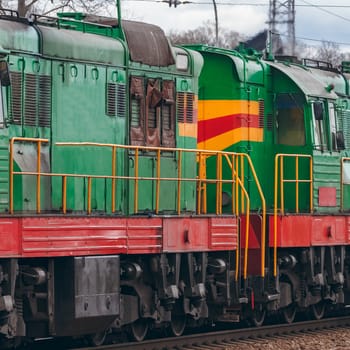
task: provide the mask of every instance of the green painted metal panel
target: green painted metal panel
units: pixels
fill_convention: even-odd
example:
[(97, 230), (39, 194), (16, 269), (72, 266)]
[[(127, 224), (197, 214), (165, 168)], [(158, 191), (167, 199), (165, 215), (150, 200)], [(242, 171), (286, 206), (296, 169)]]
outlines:
[[(129, 190), (129, 214), (135, 213), (134, 210), (134, 197), (136, 185), (138, 188), (137, 203), (138, 212), (154, 212), (155, 204), (155, 184), (153, 180), (143, 180), (139, 179), (138, 184), (131, 180), (128, 180)], [(138, 165), (139, 169), (138, 174), (138, 178), (142, 177), (155, 178), (155, 158), (152, 156), (141, 156), (139, 159), (139, 163)], [(129, 156), (129, 176), (135, 176), (135, 156)]]
[[(111, 81), (119, 82), (123, 86), (125, 79), (125, 72), (119, 68), (111, 68), (107, 71), (105, 67), (72, 63), (53, 62), (53, 125), (52, 142), (81, 142), (86, 141), (98, 143), (125, 144), (125, 136), (126, 120), (125, 116), (106, 116), (106, 105), (107, 83)], [(89, 174), (100, 175), (112, 175), (112, 149), (107, 147), (100, 148), (92, 147), (73, 147), (53, 146), (52, 157), (53, 171), (61, 173)], [(94, 179), (92, 183), (92, 209), (98, 211), (111, 210), (111, 180)], [(87, 203), (87, 180), (75, 178), (68, 181), (68, 207), (77, 210), (85, 210)], [(125, 185), (119, 181), (117, 187), (116, 211), (124, 210), (124, 202), (122, 198)], [(61, 179), (57, 179), (53, 189), (55, 206), (60, 207), (62, 198), (61, 191)], [(124, 175), (124, 151), (117, 158), (117, 175)], [(126, 98), (124, 94), (122, 102), (125, 110)]]
[[(338, 212), (340, 209), (340, 189), (341, 169), (341, 165), (340, 158), (339, 154), (331, 155), (323, 153), (323, 154), (315, 151), (313, 158), (313, 162), (314, 186), (313, 190), (314, 202), (315, 211), (324, 213)], [(331, 187), (336, 188), (336, 206), (319, 206), (319, 188), (326, 188)]]
[[(180, 206), (182, 211), (191, 212), (195, 212), (196, 208), (196, 182), (192, 181), (186, 181), (181, 184), (181, 201)], [(182, 178), (189, 179), (196, 179), (196, 167), (197, 161), (195, 153), (189, 153), (183, 154), (182, 171)]]
[[(177, 204), (176, 197), (177, 199), (178, 186), (177, 181), (170, 181), (166, 180), (160, 182), (160, 210), (166, 213), (167, 212), (173, 213), (176, 212)], [(162, 178), (177, 178), (177, 161), (173, 153), (168, 155), (164, 155), (161, 160), (161, 166), (160, 173)]]

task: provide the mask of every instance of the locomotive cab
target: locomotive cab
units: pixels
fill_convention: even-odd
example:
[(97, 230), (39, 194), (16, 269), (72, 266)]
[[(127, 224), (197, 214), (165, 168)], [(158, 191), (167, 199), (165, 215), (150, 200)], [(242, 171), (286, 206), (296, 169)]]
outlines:
[[(285, 210), (292, 212), (307, 212), (314, 211), (325, 212), (334, 211), (335, 206), (340, 210), (340, 190), (339, 186), (340, 162), (340, 153), (343, 147), (341, 140), (343, 131), (340, 127), (339, 119), (341, 115), (338, 105), (339, 101), (338, 94), (345, 94), (344, 80), (340, 74), (334, 71), (329, 71), (292, 64), (273, 62), (268, 62), (272, 69), (273, 87), (277, 91), (275, 102), (275, 153), (285, 158), (285, 170), (291, 174), (297, 170), (292, 163), (296, 161), (293, 156), (282, 156), (284, 154), (300, 154), (298, 167), (300, 183), (299, 193), (293, 193), (292, 185), (286, 184), (286, 189), (292, 194), (285, 198)], [(312, 166), (313, 179), (310, 178), (310, 170)], [(325, 176), (327, 176), (328, 185), (325, 185)], [(322, 165), (317, 160), (323, 158)], [(328, 163), (323, 163), (326, 158)]]

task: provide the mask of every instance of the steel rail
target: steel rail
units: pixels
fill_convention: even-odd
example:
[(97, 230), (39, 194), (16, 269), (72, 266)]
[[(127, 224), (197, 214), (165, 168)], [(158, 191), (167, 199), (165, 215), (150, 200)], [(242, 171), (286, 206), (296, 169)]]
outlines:
[(279, 324), (255, 328), (257, 327), (229, 330), (208, 332), (185, 336), (148, 340), (141, 343), (125, 343), (101, 346), (101, 347), (78, 349), (81, 350), (122, 350), (178, 350), (204, 347), (207, 349), (217, 349), (225, 345), (227, 350), (229, 342), (233, 346), (238, 345), (241, 340), (250, 340), (274, 337), (280, 335), (285, 335), (292, 334), (296, 336), (298, 333), (302, 333), (338, 327), (350, 327), (350, 316), (340, 317), (328, 318), (317, 321), (303, 321), (290, 324)]

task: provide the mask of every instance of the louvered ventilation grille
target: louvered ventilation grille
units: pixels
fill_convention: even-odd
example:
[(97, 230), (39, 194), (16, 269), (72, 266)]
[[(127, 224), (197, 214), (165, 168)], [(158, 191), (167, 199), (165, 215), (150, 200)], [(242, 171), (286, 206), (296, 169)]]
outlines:
[(117, 101), (116, 100), (116, 91), (117, 87), (115, 83), (107, 83), (107, 93), (106, 114), (109, 116), (115, 116), (116, 114), (116, 105)]
[(187, 98), (186, 115), (186, 122), (189, 123), (193, 123), (193, 118), (194, 100), (194, 95), (192, 94), (187, 94)]
[(177, 103), (178, 121), (184, 123), (184, 122), (189, 123), (193, 123), (193, 118), (194, 98), (194, 94), (190, 93), (187, 93), (179, 92), (177, 98)]
[(271, 113), (269, 113), (269, 115), (268, 113), (266, 117), (267, 119), (267, 124), (266, 126), (269, 131), (273, 130), (273, 117)]
[(109, 116), (113, 116), (124, 117), (126, 114), (126, 89), (125, 84), (107, 83), (107, 93), (106, 110), (106, 114)]
[(350, 110), (342, 110), (340, 115), (338, 119), (338, 129), (343, 131), (345, 143), (345, 148), (349, 148), (350, 146)]
[(155, 128), (157, 127), (156, 114), (157, 116), (156, 108), (149, 108), (148, 113), (148, 128)]
[(258, 104), (259, 102), (259, 128), (264, 128), (264, 100), (260, 99), (259, 98)]
[(11, 77), (12, 99), (12, 118), (13, 124), (21, 125), (22, 107), (22, 74), (18, 72), (11, 72)]
[(117, 102), (118, 100), (117, 107), (117, 116), (120, 117), (124, 117), (126, 114), (126, 88), (125, 84), (117, 84)]
[(36, 124), (37, 100), (37, 91), (36, 87), (37, 85), (36, 80), (36, 76), (32, 74), (26, 74), (25, 77), (25, 90), (24, 113), (24, 124), (30, 126), (35, 126)]
[(140, 127), (140, 112), (141, 114), (140, 107), (140, 100), (138, 99), (133, 98), (131, 101), (131, 127)]
[(51, 77), (49, 76), (40, 76), (39, 79), (39, 105), (38, 103), (39, 111), (39, 119), (38, 123), (40, 127), (50, 127), (51, 125)]
[(162, 110), (162, 116), (163, 128), (166, 130), (170, 130), (171, 128), (171, 106), (167, 105), (163, 105)]
[(177, 104), (178, 120), (179, 122), (184, 123), (185, 121), (185, 93), (179, 91), (177, 99)]

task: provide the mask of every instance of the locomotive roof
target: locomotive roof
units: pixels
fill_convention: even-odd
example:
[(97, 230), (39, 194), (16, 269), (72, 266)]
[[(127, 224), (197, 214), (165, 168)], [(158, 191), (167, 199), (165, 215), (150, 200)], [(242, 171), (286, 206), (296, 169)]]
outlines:
[[(163, 30), (158, 26), (146, 23), (126, 20), (122, 20), (121, 24), (125, 35), (130, 55), (131, 61), (154, 66), (164, 67), (175, 64), (175, 62), (171, 48)], [(90, 25), (90, 30), (94, 33), (100, 26), (112, 28), (116, 28), (119, 26), (118, 19), (95, 15), (80, 13), (63, 13), (58, 14), (60, 19), (64, 23), (71, 23), (76, 30), (80, 27), (75, 24), (82, 23)], [(101, 31), (99, 35), (123, 38), (118, 31)]]
[[(3, 49), (36, 53), (64, 59), (78, 60), (115, 65), (125, 65), (125, 48), (120, 39), (109, 35), (99, 35), (57, 26), (57, 21), (44, 18), (41, 22), (34, 18), (36, 26), (32, 26), (27, 20), (13, 17), (0, 20), (0, 45)], [(175, 64), (171, 47), (163, 31), (160, 27), (146, 23), (122, 20), (122, 25), (126, 39), (131, 61), (152, 66), (165, 67)], [(114, 27), (118, 26), (118, 19), (89, 15), (83, 15), (83, 21), (93, 24)], [(72, 22), (80, 22), (72, 18)], [(40, 33), (35, 29), (39, 29)]]
[(122, 43), (118, 39), (86, 33), (44, 25), (31, 26), (28, 21), (9, 18), (11, 19), (0, 19), (0, 47), (6, 50), (21, 52), (26, 52), (64, 59), (87, 61), (115, 65), (125, 65), (125, 49)]
[(122, 26), (124, 30), (130, 53), (130, 57), (132, 61), (154, 66), (158, 66), (162, 67), (176, 64), (168, 41), (163, 31), (160, 27), (146, 23), (131, 21), (126, 21), (122, 20)]
[(124, 53), (125, 49), (120, 41), (116, 39), (77, 31), (39, 25), (38, 27), (42, 34), (42, 53), (47, 56), (68, 59), (79, 60), (118, 65), (125, 65)]
[(319, 80), (319, 78), (312, 70), (308, 68), (303, 66), (278, 62), (266, 61), (267, 64), (288, 76), (295, 82), (304, 93), (304, 95), (324, 98), (337, 99), (337, 94), (333, 91), (327, 91), (325, 83)]
[(30, 52), (37, 53), (39, 52), (39, 43), (37, 33), (35, 29), (27, 24), (19, 21), (4, 20), (0, 19), (0, 46), (5, 49), (9, 50)]

